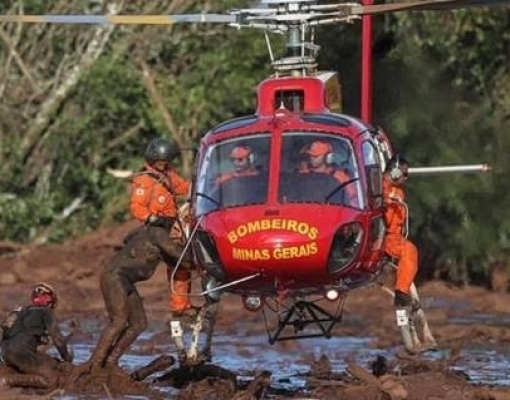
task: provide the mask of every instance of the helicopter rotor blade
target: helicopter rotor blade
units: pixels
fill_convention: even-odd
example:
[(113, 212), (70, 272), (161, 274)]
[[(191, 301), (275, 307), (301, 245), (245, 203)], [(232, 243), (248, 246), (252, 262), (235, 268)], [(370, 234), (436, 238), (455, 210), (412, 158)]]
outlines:
[(213, 23), (228, 24), (237, 22), (239, 16), (224, 14), (182, 14), (178, 15), (0, 15), (0, 22), (40, 23), (65, 24), (106, 25), (131, 25), (135, 24), (154, 25), (172, 25), (178, 23)]
[(430, 10), (451, 10), (475, 7), (490, 7), (495, 6), (510, 5), (510, 0), (422, 0), (424, 1), (402, 2), (398, 3), (362, 6), (353, 6), (350, 11), (350, 15), (364, 15), (385, 13), (403, 11), (421, 10), (425, 11)]
[[(306, 23), (310, 25), (325, 24), (350, 21), (364, 15), (381, 14), (402, 11), (423, 10), (450, 10), (474, 7), (485, 7), (510, 5), (510, 0), (437, 0), (403, 1), (396, 3), (386, 4), (366, 5), (349, 3), (327, 4), (310, 4), (315, 0), (266, 0), (266, 8), (251, 8), (230, 10), (223, 14), (210, 14), (206, 13), (165, 15), (118, 15), (114, 14), (104, 15), (0, 15), (0, 22), (70, 24), (99, 25), (170, 25), (182, 23), (208, 23), (229, 25), (237, 28), (246, 27), (281, 30), (297, 23)], [(279, 3), (280, 7), (268, 7)]]

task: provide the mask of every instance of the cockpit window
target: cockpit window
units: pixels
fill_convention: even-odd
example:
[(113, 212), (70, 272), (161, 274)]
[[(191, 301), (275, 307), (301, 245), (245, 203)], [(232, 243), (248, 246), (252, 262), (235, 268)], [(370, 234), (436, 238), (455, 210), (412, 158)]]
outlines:
[(305, 96), (303, 90), (280, 90), (275, 93), (274, 105), (274, 109), (276, 110), (281, 107), (284, 107), (289, 110), (297, 113), (301, 112), (304, 108), (304, 100)]
[(268, 170), (270, 147), (270, 136), (266, 133), (251, 135), (247, 138), (236, 138), (223, 141), (208, 148), (198, 172), (196, 194), (197, 214), (203, 214), (219, 209), (249, 205), (267, 203), (268, 175)]
[(304, 132), (285, 132), (283, 138), (281, 160), (280, 181), (278, 198), (281, 203), (311, 203), (334, 204), (356, 208), (362, 208), (364, 204), (356, 160), (352, 145), (348, 139), (332, 135)]

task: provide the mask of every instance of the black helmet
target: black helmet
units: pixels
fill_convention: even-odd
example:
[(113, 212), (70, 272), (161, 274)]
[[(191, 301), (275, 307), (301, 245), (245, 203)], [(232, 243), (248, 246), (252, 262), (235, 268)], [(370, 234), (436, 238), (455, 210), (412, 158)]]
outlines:
[(165, 161), (170, 162), (177, 156), (179, 152), (177, 147), (171, 142), (165, 139), (161, 138), (156, 138), (151, 141), (148, 146), (145, 153), (145, 159), (148, 164), (152, 164), (157, 161)]

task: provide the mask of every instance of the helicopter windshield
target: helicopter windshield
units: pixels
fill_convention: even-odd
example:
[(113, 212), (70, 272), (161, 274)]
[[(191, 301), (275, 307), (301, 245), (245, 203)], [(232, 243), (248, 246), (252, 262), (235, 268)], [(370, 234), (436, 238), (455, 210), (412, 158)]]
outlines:
[(283, 203), (323, 203), (334, 204), (361, 209), (364, 205), (359, 177), (359, 173), (352, 145), (348, 139), (341, 137), (317, 133), (292, 131), (284, 133), (282, 145), (279, 194), (279, 201)]
[(197, 199), (197, 213), (202, 214), (224, 208), (267, 203), (268, 169), (270, 149), (270, 136), (267, 132), (248, 136), (249, 138), (239, 138), (223, 141), (208, 148), (198, 174), (196, 193)]

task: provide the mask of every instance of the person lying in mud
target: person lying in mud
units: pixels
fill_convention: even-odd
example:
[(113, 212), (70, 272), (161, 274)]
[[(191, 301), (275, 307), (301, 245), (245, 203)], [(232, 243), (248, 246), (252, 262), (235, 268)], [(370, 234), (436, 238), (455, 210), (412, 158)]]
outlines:
[(9, 313), (0, 326), (2, 339), (0, 343), (2, 357), (6, 365), (20, 372), (0, 378), (0, 387), (14, 387), (18, 386), (50, 389), (58, 387), (59, 371), (62, 367), (62, 361), (51, 356), (42, 351), (38, 351), (38, 347), (53, 342), (61, 358), (70, 364), (73, 360), (73, 355), (68, 349), (66, 340), (59, 328), (54, 310), (57, 306), (58, 301), (56, 292), (51, 286), (45, 283), (38, 283), (31, 289), (30, 298), (30, 305)]
[[(96, 347), (90, 359), (86, 365), (88, 369), (97, 371), (103, 368), (111, 369), (118, 366), (118, 362), (121, 357), (147, 327), (148, 323), (142, 300), (135, 285), (138, 282), (147, 280), (153, 276), (160, 261), (164, 261), (167, 265), (176, 265), (184, 247), (178, 242), (170, 238), (168, 231), (168, 221), (161, 217), (156, 220), (148, 223), (128, 236), (123, 247), (109, 260), (104, 264), (100, 276), (100, 286), (110, 322), (101, 334)], [(182, 263), (182, 268), (190, 268), (191, 264), (187, 258)]]

